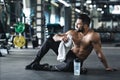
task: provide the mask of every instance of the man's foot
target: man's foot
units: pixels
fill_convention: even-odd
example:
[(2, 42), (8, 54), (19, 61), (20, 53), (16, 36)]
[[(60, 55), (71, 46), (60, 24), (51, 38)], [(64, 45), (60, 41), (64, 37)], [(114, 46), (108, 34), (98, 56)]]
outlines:
[(24, 68), (30, 70), (34, 69), (38, 69), (40, 67), (39, 64), (40, 63), (32, 63), (28, 65)]
[(27, 65), (25, 68), (25, 69), (30, 70), (48, 70), (49, 69), (49, 65), (47, 63), (43, 64), (35, 63), (34, 63)]
[(106, 69), (106, 71), (110, 72), (117, 71), (117, 69), (113, 69), (115, 68), (111, 69)]

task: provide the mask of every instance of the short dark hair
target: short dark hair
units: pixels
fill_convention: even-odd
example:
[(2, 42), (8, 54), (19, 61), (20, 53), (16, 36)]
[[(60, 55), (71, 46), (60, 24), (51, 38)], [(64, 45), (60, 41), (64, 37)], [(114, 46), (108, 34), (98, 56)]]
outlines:
[(82, 21), (83, 23), (88, 25), (89, 27), (90, 21), (90, 17), (86, 14), (78, 14), (77, 20), (78, 19), (82, 19)]

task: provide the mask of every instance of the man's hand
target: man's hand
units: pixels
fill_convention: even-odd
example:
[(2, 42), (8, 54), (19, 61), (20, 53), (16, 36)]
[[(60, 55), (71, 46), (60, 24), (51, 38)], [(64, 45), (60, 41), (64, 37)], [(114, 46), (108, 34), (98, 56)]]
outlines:
[(69, 38), (68, 39), (67, 35), (64, 35), (62, 39), (64, 42), (67, 42)]

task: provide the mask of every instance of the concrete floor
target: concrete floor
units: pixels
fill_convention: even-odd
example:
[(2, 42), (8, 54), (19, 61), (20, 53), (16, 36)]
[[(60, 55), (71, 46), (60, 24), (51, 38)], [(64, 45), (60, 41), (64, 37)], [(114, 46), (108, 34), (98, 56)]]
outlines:
[[(25, 66), (31, 62), (34, 58), (38, 50), (39, 49), (11, 49), (9, 54), (4, 57), (0, 57), (0, 80), (120, 80), (120, 70), (119, 72), (120, 66), (120, 61), (119, 63), (120, 57), (120, 47), (103, 47), (103, 51), (107, 59), (110, 66), (118, 69), (118, 71), (112, 72), (107, 72), (105, 71), (103, 66), (99, 60), (94, 52), (94, 50), (92, 53), (85, 62), (84, 65), (84, 67), (88, 68), (88, 73), (86, 75), (74, 76), (72, 72), (59, 72), (41, 71), (29, 70), (25, 70)], [(56, 60), (56, 56), (52, 50), (50, 50), (46, 56), (42, 59), (42, 63), (44, 63), (48, 62), (50, 64), (59, 64), (58, 60), (57, 62)]]

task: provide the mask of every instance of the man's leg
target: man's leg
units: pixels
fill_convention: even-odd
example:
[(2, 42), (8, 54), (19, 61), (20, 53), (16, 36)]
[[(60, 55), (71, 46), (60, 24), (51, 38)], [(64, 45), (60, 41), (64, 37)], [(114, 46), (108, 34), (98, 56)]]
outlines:
[(54, 65), (51, 67), (51, 71), (73, 71), (73, 62), (76, 57), (71, 50), (67, 53), (66, 58), (67, 59), (63, 62), (60, 63), (62, 64)]
[[(30, 64), (30, 66), (28, 66), (28, 69), (31, 69), (31, 65), (33, 67), (33, 69), (36, 69), (36, 70), (46, 70), (46, 71), (73, 71), (73, 61), (77, 57), (74, 55), (71, 50), (67, 53), (67, 55), (66, 55), (66, 60), (64, 62), (61, 62), (61, 64), (58, 64), (58, 65), (49, 65), (49, 64), (43, 64), (43, 65), (39, 65), (39, 61), (42, 59), (43, 56), (44, 56), (45, 54), (42, 54), (42, 52), (46, 52), (47, 53), (46, 51), (41, 51), (45, 49), (41, 49), (45, 47), (45, 44), (44, 44), (44, 47), (42, 46), (39, 52), (39, 54), (37, 54), (37, 56), (34, 61)], [(53, 50), (56, 52), (56, 54), (58, 54), (58, 50), (57, 47), (51, 47), (51, 48), (54, 48)], [(58, 43), (57, 44), (54, 44), (54, 45), (60, 45)], [(50, 49), (47, 47), (47, 49)], [(35, 64), (34, 66), (33, 64)], [(52, 46), (53, 46), (53, 43)], [(38, 64), (36, 65), (36, 64)], [(51, 45), (51, 44), (50, 45)], [(46, 45), (47, 46), (47, 45)], [(41, 53), (41, 54), (40, 54)], [(30, 67), (30, 68), (29, 68)]]
[(57, 55), (58, 55), (58, 51), (59, 43), (61, 42), (56, 42), (51, 38), (53, 37), (49, 38), (48, 38), (43, 44), (38, 52), (38, 53), (35, 59), (35, 62), (38, 62), (38, 64), (43, 57), (49, 50), (50, 49), (52, 49), (56, 54)]
[[(40, 68), (39, 61), (40, 63), (40, 61), (43, 57), (49, 50), (50, 49), (52, 49), (56, 54), (57, 56), (58, 52), (58, 47), (60, 42), (55, 42), (52, 37), (52, 36), (48, 38), (42, 45), (35, 58), (32, 63), (26, 66), (26, 69), (37, 68), (35, 69)], [(47, 65), (47, 64), (46, 63), (46, 65)]]
[[(67, 71), (72, 72), (74, 71), (74, 60), (79, 57), (75, 57), (77, 56), (70, 50), (66, 56), (66, 61), (65, 59), (66, 64), (67, 64), (65, 69), (63, 70)], [(80, 60), (81, 68), (80, 66), (81, 70), (81, 74), (86, 74), (87, 73), (87, 69), (85, 68), (83, 68), (83, 62), (84, 61)]]
[[(51, 71), (59, 71), (72, 72), (74, 71), (74, 59), (77, 58), (71, 50), (67, 53), (66, 58), (66, 60), (62, 63), (58, 65), (55, 65), (51, 67)], [(86, 68), (82, 68), (83, 64), (83, 61), (79, 62), (81, 63), (81, 74), (86, 74), (87, 73), (87, 69)]]

